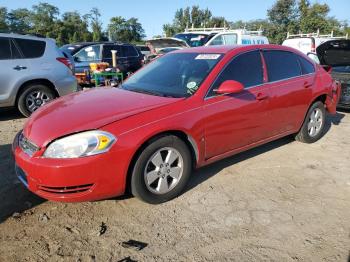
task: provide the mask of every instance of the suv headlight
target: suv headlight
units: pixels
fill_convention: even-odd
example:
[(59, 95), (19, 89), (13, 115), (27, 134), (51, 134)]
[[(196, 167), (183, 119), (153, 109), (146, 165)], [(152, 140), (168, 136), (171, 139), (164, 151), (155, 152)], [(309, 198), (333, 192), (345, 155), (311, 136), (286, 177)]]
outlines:
[(84, 132), (68, 136), (57, 140), (51, 143), (45, 151), (43, 156), (46, 158), (77, 158), (81, 157), (90, 156), (103, 153), (108, 151), (112, 146), (117, 139), (111, 134), (103, 131), (87, 131)]

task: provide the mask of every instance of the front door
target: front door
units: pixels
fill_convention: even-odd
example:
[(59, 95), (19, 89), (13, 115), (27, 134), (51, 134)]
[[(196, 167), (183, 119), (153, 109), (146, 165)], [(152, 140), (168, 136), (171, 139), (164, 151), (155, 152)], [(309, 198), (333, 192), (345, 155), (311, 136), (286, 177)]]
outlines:
[[(269, 120), (270, 102), (269, 104), (270, 93), (269, 89), (264, 83), (264, 75), (260, 51), (255, 50), (236, 56), (230, 61), (214, 83), (205, 100), (205, 104), (204, 109), (207, 116), (205, 120), (205, 146), (206, 150), (205, 154), (207, 159), (232, 151), (267, 138), (270, 131)], [(214, 90), (217, 89), (225, 80), (234, 80), (240, 82), (245, 86), (245, 90), (238, 94), (224, 95), (216, 95)]]

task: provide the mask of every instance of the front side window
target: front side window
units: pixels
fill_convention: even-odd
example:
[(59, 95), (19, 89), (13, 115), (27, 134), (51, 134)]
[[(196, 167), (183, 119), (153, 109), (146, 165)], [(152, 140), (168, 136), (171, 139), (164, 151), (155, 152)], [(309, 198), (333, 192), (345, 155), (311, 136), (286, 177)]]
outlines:
[(24, 39), (15, 38), (14, 40), (21, 51), (25, 59), (26, 58), (38, 58), (42, 56), (44, 54), (46, 46), (46, 42), (38, 40), (34, 40)]
[(0, 38), (0, 60), (12, 59), (11, 58), (10, 40), (9, 38), (1, 37)]
[(286, 79), (296, 77), (301, 75), (301, 69), (298, 62), (297, 58), (293, 53), (285, 51), (273, 50), (264, 51), (264, 56), (267, 67), (268, 75), (269, 82), (272, 82)]
[(127, 51), (126, 56), (129, 57), (134, 57), (138, 56), (138, 54), (136, 50), (133, 46), (126, 46), (126, 53)]
[(157, 59), (130, 77), (123, 83), (122, 88), (126, 90), (143, 93), (160, 96), (171, 97), (188, 97), (194, 94), (211, 71), (220, 60), (222, 56), (221, 54), (209, 54), (187, 53), (170, 53), (160, 58)]
[(94, 46), (89, 46), (84, 48), (75, 54), (74, 57), (80, 62), (91, 62), (100, 60), (100, 45), (92, 45)]
[(264, 80), (263, 79), (263, 69), (260, 52), (258, 51), (253, 51), (241, 54), (236, 57), (230, 62), (228, 64), (225, 68), (221, 73), (213, 85), (210, 92), (209, 92), (208, 96), (214, 96), (215, 94), (213, 90), (218, 89), (223, 82), (229, 80), (234, 80), (239, 82), (243, 84), (245, 88), (247, 88), (263, 84)]

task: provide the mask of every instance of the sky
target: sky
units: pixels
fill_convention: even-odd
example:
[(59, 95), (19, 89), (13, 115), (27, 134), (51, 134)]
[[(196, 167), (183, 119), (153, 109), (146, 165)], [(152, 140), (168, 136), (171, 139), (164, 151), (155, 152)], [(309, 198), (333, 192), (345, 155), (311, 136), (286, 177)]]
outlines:
[[(148, 38), (153, 36), (162, 34), (162, 25), (166, 23), (171, 23), (174, 17), (175, 11), (180, 8), (194, 5), (198, 5), (203, 9), (208, 7), (214, 16), (223, 16), (229, 21), (260, 19), (266, 18), (267, 11), (275, 2), (275, 0), (251, 0), (247, 1), (237, 0), (199, 0), (195, 1), (191, 0), (131, 0), (127, 1), (113, 0), (45, 0), (41, 1), (29, 0), (0, 0), (0, 6), (7, 7), (9, 10), (19, 8), (28, 8), (40, 2), (46, 2), (56, 6), (60, 9), (61, 14), (67, 11), (77, 11), (81, 14), (86, 14), (94, 7), (99, 8), (104, 28), (108, 25), (109, 19), (114, 16), (121, 16), (126, 18), (135, 17), (141, 22)], [(350, 23), (350, 0), (317, 0), (318, 3), (326, 3), (331, 7), (330, 16), (333, 16), (340, 20), (348, 20)], [(317, 2), (314, 0), (310, 2)]]

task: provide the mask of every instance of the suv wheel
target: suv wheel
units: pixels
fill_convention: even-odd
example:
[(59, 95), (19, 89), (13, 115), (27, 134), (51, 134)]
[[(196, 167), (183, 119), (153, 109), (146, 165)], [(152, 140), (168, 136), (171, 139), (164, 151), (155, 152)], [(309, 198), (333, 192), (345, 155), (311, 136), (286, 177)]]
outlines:
[(325, 106), (322, 102), (318, 101), (313, 104), (309, 109), (303, 124), (299, 132), (296, 136), (295, 139), (298, 141), (305, 143), (313, 143), (320, 139), (323, 135), (325, 126), (326, 118)]
[(23, 90), (19, 96), (17, 106), (19, 110), (24, 116), (28, 117), (36, 110), (42, 106), (55, 98), (55, 95), (53, 91), (48, 87), (44, 85), (40, 84), (33, 84), (28, 86)]
[(186, 185), (191, 173), (192, 167), (192, 161), (190, 152), (187, 146), (182, 140), (175, 136), (165, 136), (156, 140), (144, 149), (137, 160), (134, 166), (131, 179), (131, 191), (134, 196), (148, 203), (155, 204), (163, 203), (176, 197), (182, 192)]

